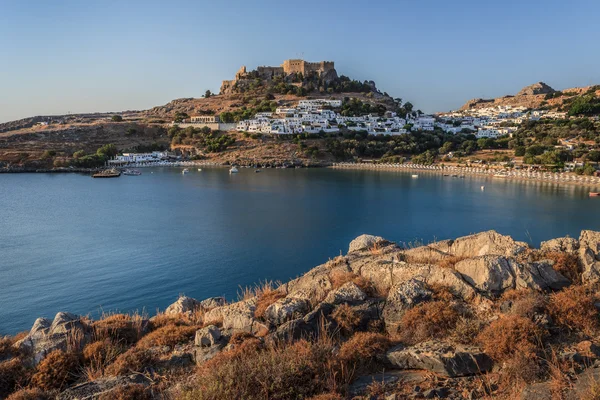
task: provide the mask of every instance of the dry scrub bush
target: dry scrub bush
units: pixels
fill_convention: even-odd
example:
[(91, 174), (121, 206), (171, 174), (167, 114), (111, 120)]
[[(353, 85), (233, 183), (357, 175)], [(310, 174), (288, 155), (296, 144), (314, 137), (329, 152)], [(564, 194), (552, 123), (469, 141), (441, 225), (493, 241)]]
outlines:
[(349, 282), (353, 282), (355, 284), (368, 295), (371, 296), (375, 295), (375, 291), (372, 284), (369, 280), (362, 276), (349, 271), (337, 270), (333, 270), (329, 275), (329, 276), (333, 291), (337, 289)]
[(26, 384), (28, 377), (27, 371), (22, 364), (21, 360), (17, 358), (6, 361), (0, 362), (0, 398), (3, 398), (11, 393), (18, 387)]
[(166, 325), (146, 335), (138, 341), (137, 348), (146, 349), (157, 346), (167, 346), (171, 347), (188, 342), (193, 338), (198, 327), (194, 326), (178, 325)]
[(340, 394), (336, 393), (325, 393), (314, 396), (313, 396), (306, 400), (343, 400), (343, 398)]
[(485, 353), (497, 361), (502, 361), (510, 359), (517, 351), (530, 354), (535, 352), (541, 343), (544, 335), (544, 331), (530, 320), (526, 318), (516, 315), (510, 315), (494, 321), (488, 326), (478, 335), (477, 340), (482, 346)]
[(238, 292), (238, 300), (241, 301), (248, 300), (255, 297), (260, 297), (264, 293), (269, 292), (274, 290), (280, 286), (280, 282), (265, 281), (260, 283), (253, 287), (248, 287), (242, 288), (240, 285), (240, 289)]
[(531, 318), (536, 314), (545, 313), (547, 308), (547, 301), (545, 296), (541, 293), (533, 290), (521, 289), (511, 289), (502, 294), (501, 300), (511, 302), (510, 313), (527, 318)]
[(451, 256), (449, 257), (445, 257), (438, 261), (437, 265), (443, 268), (445, 268), (454, 269), (456, 264), (461, 261), (467, 258), (469, 258), (465, 256)]
[(78, 356), (72, 353), (67, 353), (60, 350), (56, 350), (51, 353), (38, 365), (36, 373), (32, 376), (32, 385), (44, 390), (61, 390), (77, 379), (77, 373), (79, 366)]
[(560, 273), (574, 283), (581, 283), (581, 276), (582, 270), (577, 256), (578, 255), (564, 252), (549, 252), (545, 253), (543, 258), (550, 260), (554, 262), (553, 269)]
[(247, 341), (233, 350), (221, 353), (200, 367), (194, 385), (183, 390), (180, 398), (193, 400), (214, 399), (286, 399), (305, 398), (328, 391), (336, 391), (338, 387), (347, 384), (347, 377), (342, 366), (333, 356), (335, 345), (327, 338), (322, 338), (313, 343), (302, 340), (292, 344), (276, 345), (262, 349), (255, 341)]
[(254, 313), (255, 318), (263, 318), (265, 312), (267, 308), (278, 300), (286, 296), (282, 291), (274, 290), (269, 288), (261, 292), (257, 299), (256, 307)]
[(6, 336), (7, 337), (0, 337), (0, 360), (7, 358), (12, 355), (12, 347), (13, 341), (10, 337)]
[(124, 346), (113, 342), (109, 339), (104, 339), (88, 344), (83, 350), (83, 358), (85, 366), (84, 371), (88, 380), (93, 380), (99, 378), (103, 373), (106, 367), (107, 366), (116, 360), (116, 358), (126, 350)]
[(347, 335), (351, 334), (360, 323), (361, 321), (361, 316), (347, 304), (340, 305), (333, 311), (332, 316), (333, 319), (337, 324), (342, 334)]
[(44, 391), (38, 388), (28, 388), (26, 389), (22, 389), (10, 395), (6, 400), (55, 400), (56, 394), (49, 392)]
[(380, 242), (375, 242), (369, 249), (369, 253), (373, 256), (378, 256), (382, 254), (383, 252), (384, 243)]
[(432, 339), (440, 339), (448, 336), (455, 327), (460, 315), (453, 304), (443, 301), (430, 301), (432, 302), (423, 303), (407, 311), (401, 318), (398, 330), (399, 338), (403, 341), (409, 344), (413, 344)]
[(243, 331), (237, 331), (231, 335), (229, 342), (229, 344), (234, 344), (238, 345), (249, 339), (251, 339), (255, 338), (255, 336), (249, 332)]
[(451, 335), (452, 340), (458, 343), (466, 345), (472, 344), (485, 325), (485, 323), (477, 318), (473, 318), (465, 317), (461, 316), (457, 321), (454, 329)]
[(130, 385), (121, 386), (116, 389), (106, 393), (101, 394), (97, 400), (152, 400), (152, 395), (150, 390), (147, 386), (140, 384), (128, 384)]
[(501, 392), (510, 393), (512, 397), (516, 397), (526, 385), (539, 380), (543, 377), (544, 373), (543, 369), (538, 362), (538, 358), (528, 345), (523, 348), (519, 346), (513, 349), (513, 354), (503, 361), (500, 376), (499, 384)]
[(390, 339), (386, 336), (381, 334), (368, 332), (358, 332), (347, 341), (342, 344), (339, 351), (339, 358), (344, 362), (351, 366), (362, 367), (368, 366), (374, 362), (376, 356), (382, 354), (390, 347), (391, 343)]
[(133, 344), (138, 341), (142, 334), (142, 317), (138, 315), (131, 316), (126, 314), (113, 314), (96, 321), (92, 324), (95, 334), (98, 339), (111, 339), (115, 341), (122, 341), (128, 344)]
[(598, 313), (594, 305), (595, 297), (591, 291), (591, 289), (584, 286), (571, 286), (560, 292), (552, 294), (548, 305), (549, 312), (556, 324), (571, 331), (579, 331), (589, 336), (595, 335), (598, 331), (599, 326)]
[(155, 365), (157, 361), (156, 357), (146, 349), (141, 349), (135, 347), (118, 356), (114, 362), (106, 367), (105, 374), (109, 376), (117, 376), (135, 372), (141, 372), (150, 367)]

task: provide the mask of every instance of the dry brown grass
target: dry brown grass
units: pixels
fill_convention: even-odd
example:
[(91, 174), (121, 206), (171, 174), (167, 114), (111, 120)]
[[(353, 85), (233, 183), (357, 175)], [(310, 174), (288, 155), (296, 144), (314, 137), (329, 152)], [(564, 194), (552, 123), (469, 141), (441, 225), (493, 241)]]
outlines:
[(25, 388), (27, 389), (22, 389), (10, 395), (6, 400), (56, 400), (56, 393), (44, 391), (38, 388)]
[(361, 321), (360, 315), (347, 304), (338, 305), (332, 314), (332, 319), (336, 322), (342, 334), (347, 335), (352, 334)]
[(191, 312), (175, 314), (166, 314), (163, 312), (157, 311), (156, 315), (150, 319), (149, 328), (151, 330), (155, 330), (162, 327), (169, 325), (187, 325), (192, 326), (201, 325), (204, 323), (204, 319), (205, 311), (201, 309), (197, 309)]
[(71, 383), (76, 381), (78, 377), (76, 373), (79, 367), (79, 360), (76, 354), (64, 352), (60, 350), (56, 350), (51, 353), (43, 360), (39, 364), (36, 372), (33, 376), (31, 381), (33, 386), (37, 387), (43, 390), (61, 390)]
[(118, 356), (114, 362), (106, 367), (105, 371), (105, 375), (112, 376), (117, 376), (135, 372), (142, 372), (146, 369), (155, 365), (157, 361), (156, 357), (146, 349), (140, 349), (135, 347)]
[(167, 346), (172, 347), (176, 345), (186, 343), (193, 339), (196, 331), (199, 327), (195, 326), (179, 325), (166, 325), (146, 335), (139, 340), (136, 347), (140, 349), (148, 349), (157, 346)]
[(313, 396), (306, 400), (343, 400), (343, 398), (340, 394), (336, 393), (325, 393), (314, 396)]
[(541, 345), (545, 332), (539, 327), (527, 318), (516, 315), (507, 315), (509, 316), (495, 320), (478, 335), (477, 340), (481, 345), (485, 353), (497, 361), (502, 361), (510, 359), (517, 351), (528, 354), (534, 353)]
[(347, 363), (359, 366), (369, 365), (375, 360), (375, 356), (382, 354), (390, 347), (392, 343), (388, 337), (382, 334), (367, 332), (359, 332), (355, 334), (347, 341), (342, 344), (339, 351), (339, 356), (341, 360)]
[(260, 294), (257, 299), (256, 307), (254, 313), (255, 318), (263, 318), (265, 312), (267, 308), (278, 300), (286, 296), (283, 292), (278, 290), (274, 290), (270, 288), (265, 288)]
[(325, 392), (337, 392), (349, 382), (349, 376), (343, 366), (334, 356), (335, 345), (329, 338), (323, 337), (316, 342), (298, 341), (292, 344), (275, 345), (264, 348), (252, 341), (247, 341), (233, 350), (221, 353), (200, 367), (194, 384), (183, 390), (179, 398), (184, 400), (223, 399), (286, 399), (305, 398)]
[(127, 344), (132, 344), (138, 341), (142, 334), (142, 327), (143, 319), (141, 315), (116, 314), (105, 316), (101, 319), (92, 323), (92, 327), (97, 339), (110, 339), (119, 342), (121, 341)]
[(264, 282), (260, 282), (253, 287), (246, 287), (244, 288), (240, 287), (238, 291), (238, 300), (241, 301), (248, 300), (255, 297), (259, 297), (263, 294), (274, 290), (282, 284), (280, 282), (266, 281)]
[(379, 242), (375, 242), (369, 249), (369, 253), (373, 256), (378, 256), (382, 254), (383, 254), (383, 247), (384, 249), (383, 243)]
[(448, 336), (455, 327), (459, 319), (460, 315), (455, 306), (445, 301), (432, 301), (430, 302), (422, 303), (406, 312), (401, 319), (399, 324), (398, 333), (400, 340), (409, 344), (413, 344), (432, 339), (440, 339)]
[(232, 344), (238, 345), (249, 339), (255, 339), (255, 336), (249, 332), (241, 331), (236, 331), (238, 332), (233, 333), (230, 338), (229, 343)]
[(518, 346), (513, 349), (513, 354), (503, 361), (499, 377), (499, 385), (500, 391), (506, 394), (511, 398), (518, 398), (518, 394), (522, 392), (523, 388), (528, 384), (532, 383), (539, 380), (544, 376), (544, 372), (535, 353), (527, 345), (524, 349)]
[(88, 380), (93, 380), (102, 376), (106, 367), (117, 359), (119, 355), (125, 352), (125, 346), (114, 342), (109, 339), (104, 339), (86, 345), (83, 350), (84, 369), (84, 373)]
[(543, 294), (537, 291), (526, 289), (512, 289), (503, 293), (500, 302), (505, 301), (511, 301), (510, 313), (527, 318), (531, 318), (536, 314), (545, 313), (547, 309), (547, 299)]
[(579, 262), (578, 255), (564, 252), (547, 252), (549, 253), (544, 253), (543, 258), (548, 259), (554, 262), (553, 269), (560, 273), (567, 278), (573, 283), (577, 284), (581, 283), (581, 275), (583, 271)]
[(128, 384), (130, 385), (121, 386), (116, 389), (106, 393), (102, 393), (98, 398), (98, 400), (151, 400), (153, 397), (150, 389), (146, 386), (142, 384)]
[(23, 365), (20, 359), (16, 358), (11, 359), (11, 360), (0, 362), (0, 398), (4, 398), (14, 391), (17, 388), (27, 383), (29, 376), (28, 372)]
[(476, 318), (472, 318), (466, 317), (461, 316), (457, 321), (454, 330), (452, 331), (451, 338), (454, 341), (461, 344), (468, 345), (473, 344), (477, 336), (482, 330), (486, 324), (484, 322)]
[(371, 281), (362, 276), (349, 271), (344, 271), (339, 269), (337, 270), (333, 270), (329, 275), (329, 276), (333, 291), (337, 289), (349, 282), (353, 282), (355, 284), (368, 295), (371, 296), (375, 295), (376, 293)]
[(5, 337), (0, 337), (0, 360), (10, 357), (13, 353), (12, 349), (13, 339), (7, 336)]
[(574, 285), (551, 295), (548, 307), (549, 312), (556, 324), (571, 331), (579, 331), (589, 336), (593, 336), (598, 333), (599, 327), (598, 313), (594, 305), (596, 298), (591, 288), (583, 286)]
[(463, 256), (449, 256), (451, 257), (446, 257), (437, 262), (437, 265), (443, 268), (445, 268), (454, 269), (456, 264), (461, 261), (468, 258), (469, 257)]

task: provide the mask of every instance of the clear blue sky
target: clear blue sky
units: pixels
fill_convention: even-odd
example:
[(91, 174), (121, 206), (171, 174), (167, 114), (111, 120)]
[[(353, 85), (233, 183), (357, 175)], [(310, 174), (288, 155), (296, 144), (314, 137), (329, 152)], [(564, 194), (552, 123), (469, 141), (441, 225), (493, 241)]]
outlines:
[(335, 60), (337, 72), (359, 80), (374, 79), (379, 87), (393, 96), (409, 100), (418, 108), (428, 112), (450, 110), (475, 97), (493, 97), (514, 93), (524, 86), (541, 80), (558, 89), (600, 83), (600, 0), (506, 0), (502, 1), (472, 0), (372, 1), (305, 0), (296, 2), (278, 1), (162, 1), (0, 0), (0, 122), (33, 115), (78, 112), (144, 109), (183, 97), (200, 97), (206, 89), (218, 92), (221, 80), (231, 79), (240, 66), (278, 65), (285, 59), (300, 56), (309, 61)]

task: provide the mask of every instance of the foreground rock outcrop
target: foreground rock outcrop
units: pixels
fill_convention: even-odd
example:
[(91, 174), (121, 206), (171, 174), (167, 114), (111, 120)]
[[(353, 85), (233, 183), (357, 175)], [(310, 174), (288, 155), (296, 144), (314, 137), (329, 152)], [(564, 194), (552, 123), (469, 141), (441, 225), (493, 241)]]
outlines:
[[(341, 396), (370, 398), (375, 385), (366, 381), (380, 374), (390, 379), (377, 385), (380, 398), (491, 398), (497, 396), (532, 398), (548, 394), (555, 397), (573, 387), (581, 389), (585, 379), (595, 373), (588, 367), (600, 365), (600, 319), (598, 315), (600, 270), (600, 232), (582, 231), (579, 238), (558, 238), (543, 242), (538, 250), (494, 231), (490, 231), (409, 249), (374, 235), (361, 235), (350, 243), (348, 253), (314, 268), (302, 276), (277, 287), (262, 286), (233, 304), (220, 297), (201, 301), (182, 296), (162, 313), (148, 320), (140, 316), (114, 315), (97, 322), (61, 311), (52, 321), (40, 317), (25, 337), (0, 341), (0, 382), (10, 382), (5, 390), (0, 384), (0, 398), (22, 386), (44, 391), (52, 398), (71, 399), (135, 396), (159, 399), (165, 392), (174, 398), (195, 398), (198, 389), (208, 398), (230, 397), (249, 398), (293, 398), (326, 393), (325, 381), (310, 379), (327, 374)], [(546, 383), (552, 377), (560, 376), (560, 385)], [(305, 373), (312, 377), (286, 382)], [(64, 364), (76, 369), (61, 373)], [(22, 375), (7, 377), (9, 370)], [(232, 377), (232, 371), (245, 371)]]

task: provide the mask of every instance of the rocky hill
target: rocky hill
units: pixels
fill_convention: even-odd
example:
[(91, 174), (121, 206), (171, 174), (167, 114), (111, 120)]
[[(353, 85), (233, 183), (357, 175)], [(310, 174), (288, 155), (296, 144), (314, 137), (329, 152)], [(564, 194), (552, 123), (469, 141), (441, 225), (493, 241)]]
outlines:
[(600, 86), (577, 87), (558, 91), (543, 82), (539, 82), (532, 85), (527, 86), (522, 89), (515, 95), (508, 95), (493, 99), (484, 99), (478, 98), (470, 100), (463, 105), (460, 109), (462, 111), (489, 107), (506, 106), (522, 106), (528, 108), (543, 108), (566, 111), (568, 109), (568, 105), (578, 98), (584, 95), (593, 94), (600, 97)]
[(200, 301), (183, 296), (157, 316), (114, 314), (96, 321), (61, 311), (52, 321), (40, 317), (29, 332), (0, 340), (0, 398), (17, 399), (217, 399), (234, 398), (257, 399), (415, 399), (422, 398), (477, 399), (592, 399), (597, 393), (600, 376), (600, 322), (598, 312), (600, 269), (600, 232), (582, 231), (578, 239), (566, 237), (543, 242), (539, 250), (492, 231), (407, 249), (377, 236), (361, 235), (350, 243), (348, 252), (313, 269), (298, 278), (275, 287), (268, 283), (241, 293), (239, 301), (229, 303), (219, 297)]

